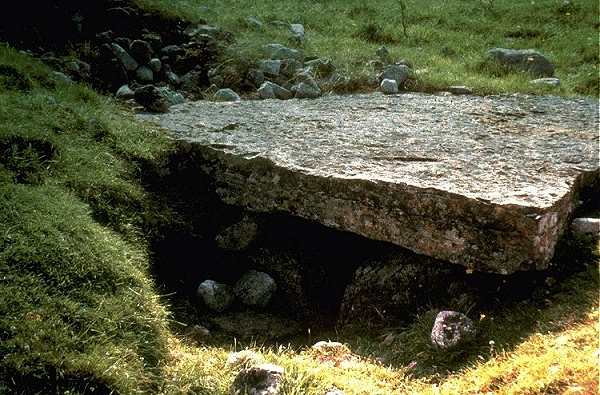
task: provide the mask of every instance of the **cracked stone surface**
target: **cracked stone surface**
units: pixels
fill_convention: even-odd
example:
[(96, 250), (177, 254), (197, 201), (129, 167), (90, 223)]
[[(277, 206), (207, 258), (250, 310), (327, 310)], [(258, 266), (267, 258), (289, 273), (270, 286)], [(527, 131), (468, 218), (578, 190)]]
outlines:
[(218, 194), (225, 202), (261, 212), (282, 212), (316, 221), (328, 226), (399, 245), (419, 253), (466, 266), (470, 269), (502, 273), (545, 268), (553, 254), (556, 242), (577, 202), (577, 192), (585, 184), (599, 181), (598, 99), (525, 96), (521, 95), (480, 97), (407, 94), (388, 96), (375, 94), (324, 97), (314, 100), (270, 100), (233, 103), (192, 102), (174, 106), (168, 114), (140, 114), (141, 118), (159, 123), (181, 142), (181, 147), (205, 163), (204, 168), (214, 179)]

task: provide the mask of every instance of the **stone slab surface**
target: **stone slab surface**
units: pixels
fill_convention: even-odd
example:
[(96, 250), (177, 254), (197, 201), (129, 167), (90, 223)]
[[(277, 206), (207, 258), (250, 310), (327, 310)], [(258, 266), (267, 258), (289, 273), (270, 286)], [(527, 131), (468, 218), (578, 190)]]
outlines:
[(141, 118), (159, 123), (195, 155), (206, 163), (206, 170), (215, 180), (218, 193), (225, 202), (264, 212), (279, 211), (310, 219), (331, 227), (394, 243), (422, 254), (461, 264), (471, 269), (507, 273), (522, 270), (545, 268), (553, 254), (556, 242), (577, 202), (577, 192), (584, 183), (597, 182), (599, 175), (598, 99), (521, 96), (492, 96), (488, 97), (405, 94), (390, 96), (374, 95), (327, 96), (316, 100), (271, 100), (234, 103), (194, 102), (175, 106), (165, 115), (140, 114)]

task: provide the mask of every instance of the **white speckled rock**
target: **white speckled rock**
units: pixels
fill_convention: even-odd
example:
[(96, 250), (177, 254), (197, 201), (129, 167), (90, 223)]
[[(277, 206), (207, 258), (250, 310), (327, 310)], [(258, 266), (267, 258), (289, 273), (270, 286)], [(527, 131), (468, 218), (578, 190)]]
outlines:
[[(205, 101), (174, 106), (166, 115), (139, 115), (146, 119), (154, 119), (181, 141), (181, 145), (205, 162), (218, 187), (216, 191), (223, 201), (256, 211), (286, 213), (373, 239), (391, 242), (421, 254), (463, 265), (469, 269), (501, 273), (547, 268), (556, 246), (578, 201), (577, 194), (581, 187), (599, 179), (598, 136), (598, 100), (541, 96), (446, 96), (406, 93), (401, 95), (369, 95), (327, 96), (312, 100), (274, 101), (246, 101), (232, 107)], [(232, 124), (239, 125), (233, 130), (225, 129)]]
[(431, 332), (431, 340), (434, 345), (444, 350), (453, 349), (472, 340), (476, 334), (476, 330), (472, 320), (463, 314), (455, 311), (441, 311), (437, 316)]
[(395, 94), (399, 92), (398, 87), (398, 85), (396, 81), (391, 79), (385, 79), (381, 82), (380, 87), (380, 89), (382, 93), (387, 94)]

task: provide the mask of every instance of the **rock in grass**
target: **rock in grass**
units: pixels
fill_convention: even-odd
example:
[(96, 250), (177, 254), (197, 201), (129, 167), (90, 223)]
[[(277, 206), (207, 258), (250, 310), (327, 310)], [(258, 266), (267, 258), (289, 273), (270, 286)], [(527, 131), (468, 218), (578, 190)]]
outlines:
[(379, 80), (382, 81), (386, 79), (395, 80), (398, 85), (398, 87), (402, 86), (405, 81), (410, 77), (410, 68), (405, 65), (396, 64), (392, 64), (394, 65), (389, 65), (384, 67), (383, 72), (379, 75)]
[(204, 304), (212, 310), (218, 312), (222, 312), (230, 307), (234, 300), (234, 295), (229, 285), (216, 282), (212, 280), (205, 280), (197, 287), (197, 295)]
[(454, 349), (469, 342), (475, 337), (476, 331), (473, 321), (463, 314), (455, 311), (441, 311), (437, 316), (431, 332), (431, 340), (434, 345), (444, 350)]
[(541, 53), (533, 49), (518, 50), (502, 48), (493, 48), (488, 51), (488, 57), (495, 62), (501, 65), (523, 71), (529, 72), (533, 75), (541, 77), (552, 77), (554, 74), (554, 65)]
[(263, 307), (267, 306), (277, 288), (276, 284), (273, 278), (266, 273), (253, 270), (250, 270), (237, 282), (234, 288), (234, 293), (240, 300), (244, 304), (248, 306)]
[(135, 100), (144, 107), (147, 111), (152, 112), (168, 112), (169, 104), (165, 97), (159, 89), (152, 85), (147, 85), (139, 88), (135, 90), (134, 95)]
[(114, 43), (110, 45), (113, 54), (127, 71), (132, 72), (137, 69), (139, 65), (137, 61), (126, 51), (122, 47)]
[(221, 89), (216, 92), (214, 96), (215, 101), (228, 102), (237, 102), (242, 101), (240, 97), (236, 92), (231, 89), (227, 88), (223, 89)]
[(275, 43), (271, 44), (268, 44), (264, 47), (269, 56), (272, 60), (295, 59), (301, 61), (303, 60), (303, 55), (301, 51), (283, 46), (283, 45)]
[(135, 95), (134, 91), (127, 85), (123, 85), (118, 89), (116, 93), (116, 97), (121, 100), (126, 100), (133, 99)]
[(277, 98), (283, 100), (289, 99), (293, 96), (292, 92), (274, 83), (269, 81), (265, 81), (258, 90), (259, 96), (263, 99), (272, 99)]
[(264, 74), (268, 76), (275, 77), (279, 76), (281, 68), (282, 62), (281, 60), (262, 60), (259, 65), (260, 69)]
[(278, 365), (268, 364), (262, 364), (241, 370), (236, 377), (230, 391), (230, 395), (244, 395), (248, 394), (257, 395), (276, 395), (280, 394), (280, 386), (283, 379), (284, 369)]
[(465, 86), (459, 85), (455, 86), (452, 86), (448, 87), (448, 91), (453, 94), (458, 95), (463, 95), (472, 94), (472, 90), (469, 88)]
[(531, 80), (530, 83), (536, 85), (545, 85), (549, 86), (556, 87), (560, 86), (561, 82), (560, 79), (552, 77), (548, 77), (546, 78), (542, 78)]
[(264, 29), (264, 25), (259, 19), (255, 17), (250, 16), (245, 19), (245, 21), (247, 26), (255, 30), (262, 30)]
[(252, 366), (258, 365), (264, 362), (263, 357), (258, 353), (251, 350), (241, 350), (243, 351), (233, 352), (229, 354), (226, 363), (227, 366), (235, 368), (246, 368)]
[(300, 42), (304, 41), (305, 37), (305, 29), (303, 25), (301, 24), (291, 24), (290, 26), (290, 30), (292, 34), (292, 38)]
[(65, 74), (61, 72), (55, 71), (53, 71), (51, 75), (54, 80), (58, 82), (63, 84), (70, 85), (74, 83), (74, 82), (70, 77)]
[(380, 87), (382, 93), (387, 94), (395, 94), (399, 92), (398, 87), (398, 85), (396, 81), (391, 79), (385, 79), (381, 82)]
[(590, 234), (598, 236), (600, 235), (600, 218), (575, 218), (572, 222), (571, 227), (572, 231), (576, 234)]
[(390, 53), (388, 49), (384, 46), (382, 46), (376, 51), (376, 55), (379, 60), (384, 63), (389, 63), (390, 57)]

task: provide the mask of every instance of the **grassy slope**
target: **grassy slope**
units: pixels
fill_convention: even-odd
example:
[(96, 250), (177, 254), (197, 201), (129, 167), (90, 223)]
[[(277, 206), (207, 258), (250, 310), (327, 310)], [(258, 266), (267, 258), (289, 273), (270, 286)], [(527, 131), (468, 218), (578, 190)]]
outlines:
[(136, 126), (124, 112), (108, 100), (81, 86), (67, 86), (54, 83), (48, 70), (39, 63), (0, 44), (0, 64), (14, 67), (22, 73), (17, 78), (30, 88), (23, 91), (13, 90), (15, 78), (0, 80), (0, 301), (0, 390), (11, 382), (43, 390), (88, 386), (99, 388), (109, 387), (125, 393), (142, 392), (155, 382), (157, 362), (162, 358), (166, 339), (166, 312), (159, 302), (147, 273), (148, 260), (143, 242), (134, 230), (140, 219), (131, 208), (145, 205), (144, 191), (130, 179), (134, 174), (132, 158), (150, 158), (168, 147), (164, 137)]
[[(48, 70), (36, 61), (0, 45), (0, 65), (10, 65), (22, 72), (20, 88), (15, 90), (14, 79), (0, 78), (0, 314), (0, 393), (16, 388), (23, 393), (102, 390), (123, 393), (185, 393), (226, 394), (237, 369), (224, 364), (232, 344), (195, 347), (174, 337), (168, 330), (168, 316), (148, 274), (148, 255), (140, 229), (158, 212), (136, 180), (137, 159), (151, 159), (169, 150), (169, 143), (159, 134), (134, 122), (129, 114), (113, 102), (81, 86), (66, 86), (54, 83)], [(285, 393), (318, 394), (334, 385), (351, 394), (423, 393), (457, 393), (495, 391), (501, 393), (592, 393), (597, 389), (598, 309), (598, 258), (589, 261), (591, 270), (565, 283), (543, 305), (521, 304), (482, 321), (483, 334), (470, 355), (444, 356), (429, 348), (427, 337), (434, 312), (426, 313), (409, 328), (395, 328), (381, 333), (349, 332), (329, 335), (330, 339), (348, 342), (357, 359), (347, 363), (321, 362), (304, 349), (292, 347), (262, 349), (265, 359), (286, 366)], [(384, 357), (385, 365), (374, 359)]]
[[(574, 8), (560, 10), (561, 0), (516, 1), (512, 0), (479, 1), (475, 0), (446, 1), (442, 0), (405, 0), (408, 37), (402, 34), (399, 0), (374, 0), (367, 2), (359, 0), (304, 1), (286, 0), (180, 0), (176, 2), (168, 0), (135, 0), (140, 4), (164, 12), (183, 15), (192, 20), (204, 18), (210, 23), (216, 23), (235, 33), (237, 41), (231, 52), (233, 58), (257, 59), (262, 45), (271, 42), (291, 43), (287, 30), (268, 26), (262, 31), (256, 31), (245, 23), (246, 16), (255, 16), (266, 22), (278, 20), (294, 23), (303, 23), (307, 31), (306, 54), (332, 58), (339, 69), (353, 78), (355, 87), (360, 88), (372, 72), (364, 63), (374, 58), (375, 51), (381, 45), (387, 45), (395, 59), (405, 58), (413, 62), (419, 78), (418, 90), (438, 90), (451, 85), (464, 84), (483, 94), (520, 92), (598, 95), (599, 78), (598, 57), (598, 2), (594, 0), (576, 0)], [(548, 56), (556, 65), (556, 75), (563, 81), (560, 90), (531, 86), (528, 75), (504, 72), (482, 64), (487, 50), (494, 47), (536, 48)], [(208, 11), (199, 5), (208, 6)]]

